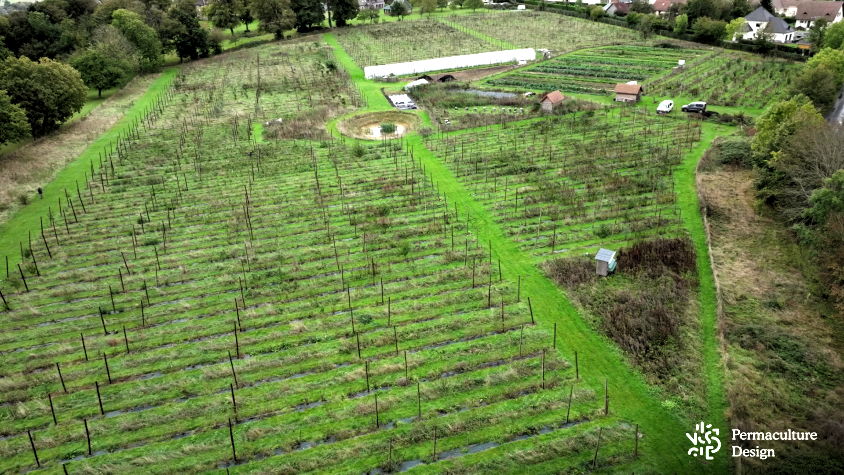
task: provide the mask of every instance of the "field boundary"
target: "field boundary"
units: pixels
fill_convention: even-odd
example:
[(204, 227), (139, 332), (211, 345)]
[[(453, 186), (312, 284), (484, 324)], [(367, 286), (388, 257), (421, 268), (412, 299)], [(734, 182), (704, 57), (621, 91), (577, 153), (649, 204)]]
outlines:
[(58, 172), (53, 180), (43, 187), (44, 198), (35, 200), (19, 210), (6, 222), (0, 225), (0, 254), (8, 259), (9, 269), (14, 268), (20, 261), (18, 250), (21, 242), (27, 238), (27, 232), (39, 236), (41, 220), (48, 215), (48, 209), (57, 209), (58, 201), (63, 198), (63, 190), (70, 188), (74, 192), (78, 182), (85, 182), (86, 174), (94, 160), (114, 145), (115, 140), (146, 113), (147, 108), (165, 91), (179, 71), (179, 67), (168, 67), (161, 74), (113, 127), (101, 135), (92, 143), (75, 159)]
[[(719, 289), (713, 268), (706, 225), (699, 199), (697, 183), (697, 172), (699, 164), (706, 151), (717, 137), (730, 133), (729, 127), (703, 123), (700, 141), (687, 152), (681, 164), (676, 167), (674, 176), (678, 205), (681, 211), (684, 228), (688, 231), (696, 252), (696, 262), (699, 284), (698, 299), (700, 307), (699, 315), (706, 391), (706, 406), (709, 412), (707, 422), (724, 429), (723, 435), (729, 432), (726, 415), (728, 406), (724, 384), (725, 370), (719, 335)], [(716, 460), (725, 470), (730, 463), (729, 457), (720, 457)]]

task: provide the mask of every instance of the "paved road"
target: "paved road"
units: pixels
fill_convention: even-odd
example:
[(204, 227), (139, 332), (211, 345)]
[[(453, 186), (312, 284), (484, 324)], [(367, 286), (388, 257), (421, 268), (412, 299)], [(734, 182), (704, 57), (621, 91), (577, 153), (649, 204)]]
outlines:
[(831, 123), (835, 124), (835, 123), (844, 125), (844, 88), (839, 95), (838, 100), (833, 111), (829, 115), (827, 119)]

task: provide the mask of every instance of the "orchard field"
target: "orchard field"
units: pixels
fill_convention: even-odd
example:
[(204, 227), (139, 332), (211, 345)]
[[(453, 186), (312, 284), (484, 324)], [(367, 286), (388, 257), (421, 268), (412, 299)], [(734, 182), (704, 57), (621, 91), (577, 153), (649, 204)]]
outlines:
[[(53, 186), (0, 231), (3, 268), (0, 337), (0, 472), (54, 473), (144, 472), (289, 473), (442, 473), (727, 472), (725, 458), (706, 465), (689, 456), (685, 434), (699, 417), (724, 426), (724, 402), (719, 378), (711, 276), (693, 182), (696, 161), (721, 128), (680, 116), (659, 117), (644, 108), (611, 106), (583, 99), (546, 116), (525, 96), (511, 97), (506, 110), (490, 98), (460, 110), (443, 91), (416, 111), (419, 127), (396, 139), (363, 140), (344, 136), (338, 123), (365, 114), (393, 111), (383, 92), (394, 85), (363, 80), (364, 65), (516, 47), (546, 47), (565, 54), (471, 83), (473, 88), (554, 89), (599, 94), (612, 82), (635, 79), (672, 94), (675, 76), (696, 73), (702, 64), (724, 69), (723, 55), (706, 49), (657, 47), (626, 29), (545, 13), (523, 12), (451, 16), (363, 26), (240, 50), (180, 67), (171, 82), (138, 105), (141, 112), (115, 140)], [(550, 264), (594, 254), (599, 247), (626, 250), (650, 242), (684, 242), (686, 291), (678, 305), (690, 318), (678, 323), (682, 337), (660, 350), (697, 354), (689, 381), (673, 382), (653, 373), (587, 309), (572, 304), (566, 287), (547, 275)], [(749, 68), (760, 77), (788, 74), (788, 64)], [(450, 110), (458, 131), (439, 126)], [(680, 57), (695, 67), (671, 73)]]

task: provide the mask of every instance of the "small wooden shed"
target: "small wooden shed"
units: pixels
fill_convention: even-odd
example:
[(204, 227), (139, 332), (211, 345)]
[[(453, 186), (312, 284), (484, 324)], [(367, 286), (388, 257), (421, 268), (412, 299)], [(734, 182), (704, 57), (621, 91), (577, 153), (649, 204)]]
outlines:
[(596, 264), (596, 273), (600, 276), (606, 276), (610, 273), (614, 272), (616, 268), (616, 260), (615, 258), (616, 252), (608, 249), (601, 248), (595, 256)]
[(542, 111), (547, 112), (551, 112), (564, 101), (565, 97), (559, 90), (556, 90), (551, 92), (544, 94), (540, 97), (540, 101), (539, 101)]
[(615, 101), (622, 102), (638, 102), (641, 98), (643, 91), (641, 84), (621, 83), (615, 85), (614, 89), (615, 95)]

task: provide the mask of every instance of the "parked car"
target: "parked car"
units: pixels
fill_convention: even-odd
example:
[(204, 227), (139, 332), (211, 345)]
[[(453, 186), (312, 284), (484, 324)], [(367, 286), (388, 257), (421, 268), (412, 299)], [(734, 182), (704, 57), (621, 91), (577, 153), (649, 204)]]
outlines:
[(656, 112), (659, 114), (665, 114), (669, 113), (673, 110), (674, 104), (675, 103), (671, 100), (663, 100), (658, 106)]
[(707, 102), (693, 102), (682, 106), (681, 110), (684, 112), (702, 113), (706, 113)]

